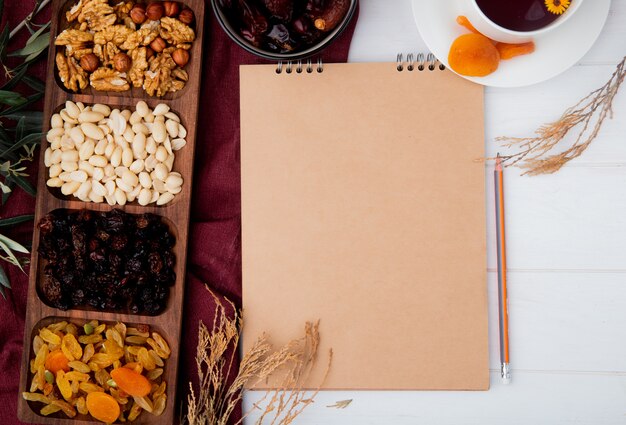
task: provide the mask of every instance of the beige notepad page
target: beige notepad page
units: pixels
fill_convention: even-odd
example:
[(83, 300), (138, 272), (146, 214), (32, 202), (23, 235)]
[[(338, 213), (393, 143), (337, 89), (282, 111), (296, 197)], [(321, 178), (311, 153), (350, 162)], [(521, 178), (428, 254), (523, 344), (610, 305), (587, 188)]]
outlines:
[[(244, 351), (265, 331), (277, 346), (303, 334), (304, 322), (320, 319), (321, 356), (332, 346), (334, 358), (324, 389), (436, 389), (483, 390), (489, 387), (486, 264), (485, 193), (484, 164), (476, 160), (484, 155), (483, 89), (446, 71), (397, 71), (395, 62), (371, 64), (325, 64), (323, 73), (275, 73), (276, 66), (241, 66), (241, 148)], [(314, 386), (320, 381), (325, 367), (321, 364), (309, 385)]]

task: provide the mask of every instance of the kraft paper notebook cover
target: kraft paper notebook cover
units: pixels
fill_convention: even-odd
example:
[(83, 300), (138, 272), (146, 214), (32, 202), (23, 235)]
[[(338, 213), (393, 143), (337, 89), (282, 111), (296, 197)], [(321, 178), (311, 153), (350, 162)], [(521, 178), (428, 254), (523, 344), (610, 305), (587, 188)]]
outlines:
[[(489, 387), (486, 266), (485, 193), (484, 164), (476, 160), (484, 155), (483, 89), (444, 70), (398, 71), (395, 63), (324, 64), (323, 72), (277, 73), (275, 65), (241, 66), (241, 147), (244, 353), (264, 331), (277, 346), (301, 335), (305, 322), (320, 319), (321, 356), (332, 348), (335, 356), (324, 389), (390, 389), (483, 390)], [(326, 366), (322, 363), (311, 380), (312, 387), (320, 382)]]

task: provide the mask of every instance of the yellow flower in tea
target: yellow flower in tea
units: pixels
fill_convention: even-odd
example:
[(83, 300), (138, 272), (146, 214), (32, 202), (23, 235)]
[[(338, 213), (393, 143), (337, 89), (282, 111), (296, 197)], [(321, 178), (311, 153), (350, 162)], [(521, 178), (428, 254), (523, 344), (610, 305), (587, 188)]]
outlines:
[(545, 0), (545, 5), (548, 11), (551, 13), (559, 15), (564, 13), (570, 5), (570, 0)]

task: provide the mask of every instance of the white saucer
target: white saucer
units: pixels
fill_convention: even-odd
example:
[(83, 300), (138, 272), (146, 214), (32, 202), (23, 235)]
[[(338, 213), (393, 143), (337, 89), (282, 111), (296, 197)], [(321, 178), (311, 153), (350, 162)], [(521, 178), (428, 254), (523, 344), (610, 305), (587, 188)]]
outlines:
[[(536, 50), (531, 54), (500, 62), (499, 68), (493, 73), (485, 77), (462, 77), (485, 86), (500, 87), (521, 87), (545, 81), (567, 70), (582, 58), (592, 46), (601, 32), (609, 12), (610, 0), (584, 1), (574, 15), (567, 21), (549, 33), (535, 39)], [(442, 63), (448, 66), (447, 59), (450, 46), (454, 39), (468, 31), (456, 23), (456, 17), (462, 14), (462, 2), (468, 0), (413, 0), (413, 13), (419, 31), (427, 46)]]

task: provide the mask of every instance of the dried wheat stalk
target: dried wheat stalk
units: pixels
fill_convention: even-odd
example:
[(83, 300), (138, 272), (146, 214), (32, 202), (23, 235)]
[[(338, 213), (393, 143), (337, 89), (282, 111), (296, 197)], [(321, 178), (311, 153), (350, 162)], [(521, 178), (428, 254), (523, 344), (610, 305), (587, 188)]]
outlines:
[[(187, 414), (182, 422), (191, 425), (226, 425), (236, 407), (241, 400), (244, 386), (253, 386), (271, 377), (279, 379), (278, 389), (267, 392), (262, 400), (255, 405), (255, 409), (260, 409), (261, 413), (256, 423), (260, 424), (267, 420), (271, 424), (288, 425), (311, 403), (319, 390), (319, 386), (308, 398), (304, 388), (316, 363), (320, 338), (318, 324), (306, 323), (305, 334), (302, 338), (290, 342), (274, 351), (266, 335), (260, 336), (252, 347), (242, 357), (237, 374), (229, 385), (228, 381), (236, 360), (236, 354), (243, 325), (241, 315), (233, 303), (227, 300), (228, 307), (235, 313), (230, 318), (226, 307), (214, 293), (208, 289), (217, 306), (215, 317), (211, 329), (200, 322), (196, 355), (197, 370), (199, 381), (199, 389), (196, 394), (191, 384), (187, 402)], [(326, 370), (327, 376), (332, 359), (331, 350)]]
[[(613, 117), (612, 103), (626, 75), (626, 57), (624, 57), (607, 83), (582, 99), (575, 105), (567, 109), (558, 121), (540, 127), (535, 131), (536, 136), (527, 138), (499, 137), (495, 139), (507, 147), (517, 147), (522, 150), (514, 154), (506, 156), (501, 156), (504, 164), (508, 166), (518, 164), (522, 168), (526, 170), (523, 174), (533, 175), (554, 173), (571, 160), (581, 155), (596, 137), (605, 119)], [(553, 153), (555, 148), (565, 139), (566, 135), (576, 128), (580, 128), (571, 146), (558, 153)]]

